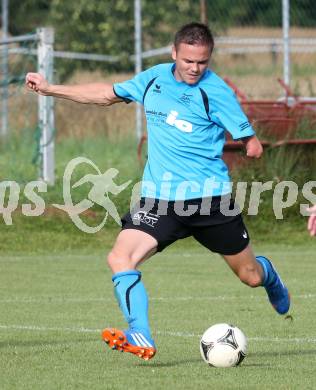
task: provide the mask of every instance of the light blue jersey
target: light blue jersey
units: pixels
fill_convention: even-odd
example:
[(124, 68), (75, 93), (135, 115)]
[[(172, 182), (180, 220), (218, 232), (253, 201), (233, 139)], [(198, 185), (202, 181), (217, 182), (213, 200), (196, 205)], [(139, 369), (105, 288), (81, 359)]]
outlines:
[(229, 131), (234, 140), (251, 136), (255, 134), (232, 91), (220, 77), (210, 70), (206, 71), (198, 83), (191, 85), (176, 80), (173, 74), (175, 64), (160, 64), (140, 73), (132, 79), (125, 82), (114, 84), (114, 92), (127, 102), (136, 101), (143, 104), (147, 121), (148, 141), (148, 159), (144, 172), (142, 186), (142, 196), (147, 197), (168, 200), (181, 200), (199, 198), (210, 196), (216, 196), (231, 192), (229, 175), (226, 165), (222, 159), (223, 148), (225, 141), (225, 130)]

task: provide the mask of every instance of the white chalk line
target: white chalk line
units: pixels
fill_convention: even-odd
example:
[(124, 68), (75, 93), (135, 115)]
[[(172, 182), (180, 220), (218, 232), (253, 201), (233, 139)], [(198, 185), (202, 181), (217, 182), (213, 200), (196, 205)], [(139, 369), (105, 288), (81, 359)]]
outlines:
[[(62, 297), (58, 298), (52, 297), (33, 298), (25, 297), (16, 297), (14, 298), (0, 299), (0, 304), (3, 303), (29, 304), (48, 303), (56, 304), (69, 303), (79, 303), (102, 302), (114, 302), (114, 297), (108, 298), (100, 298), (96, 297), (88, 298), (76, 298)], [(242, 296), (194, 296), (172, 297), (152, 297), (148, 299), (151, 301), (160, 301), (164, 302), (177, 301), (223, 301), (256, 299), (261, 300), (266, 300), (266, 296), (260, 296), (248, 295), (246, 294)], [(316, 299), (316, 294), (302, 294), (300, 295), (291, 295), (292, 299)]]
[(0, 330), (12, 330), (23, 331), (23, 330), (30, 331), (57, 332), (61, 332), (82, 333), (100, 333), (102, 329), (91, 329), (83, 327), (79, 328), (65, 327), (66, 328), (52, 327), (45, 327), (29, 325), (1, 325), (0, 323)]
[[(77, 328), (75, 327), (45, 327), (41, 326), (25, 325), (0, 325), (0, 330), (9, 331), (37, 331), (44, 332), (81, 333), (86, 333), (101, 334), (102, 330), (82, 327)], [(248, 337), (248, 341), (263, 342), (298, 343), (316, 343), (316, 337), (306, 338), (295, 338), (263, 337)], [(157, 331), (152, 334), (157, 335), (175, 337), (193, 337), (197, 338), (201, 337), (201, 334), (186, 332), (160, 331)]]

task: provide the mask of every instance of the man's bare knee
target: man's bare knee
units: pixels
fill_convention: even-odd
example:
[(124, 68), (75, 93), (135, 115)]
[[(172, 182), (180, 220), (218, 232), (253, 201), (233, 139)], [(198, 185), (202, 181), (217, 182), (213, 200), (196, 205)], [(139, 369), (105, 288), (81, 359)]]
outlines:
[(112, 271), (117, 271), (117, 269), (127, 270), (128, 269), (134, 268), (134, 266), (132, 263), (131, 259), (124, 253), (122, 253), (112, 249), (108, 255), (107, 257), (107, 261), (108, 265)]

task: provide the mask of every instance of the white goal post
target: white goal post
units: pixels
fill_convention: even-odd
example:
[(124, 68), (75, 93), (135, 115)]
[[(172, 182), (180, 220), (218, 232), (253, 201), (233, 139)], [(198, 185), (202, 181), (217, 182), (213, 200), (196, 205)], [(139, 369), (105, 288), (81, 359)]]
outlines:
[[(39, 95), (38, 99), (39, 115), (39, 126), (41, 131), (40, 144), (40, 151), (41, 167), (40, 178), (52, 186), (55, 181), (55, 156), (54, 127), (55, 129), (54, 120), (54, 101), (53, 97)], [(38, 44), (37, 53), (38, 63), (38, 72), (44, 76), (49, 83), (53, 83), (53, 54), (54, 32), (53, 28), (37, 28)]]
[[(54, 132), (54, 119), (53, 98), (39, 95), (38, 100), (38, 124), (40, 131), (40, 167), (38, 175), (40, 179), (46, 182), (50, 185), (53, 185), (55, 181), (55, 160), (54, 151), (55, 147)], [(10, 55), (10, 45), (22, 42), (33, 42), (37, 43), (37, 71), (42, 74), (49, 82), (53, 82), (53, 54), (54, 32), (53, 28), (38, 28), (35, 34), (30, 34), (7, 38), (0, 40), (0, 45), (3, 48), (6, 55)], [(2, 120), (6, 118), (5, 122), (7, 125), (8, 112), (2, 112)], [(28, 49), (23, 49), (18, 52), (26, 54), (30, 54)], [(8, 129), (2, 133), (2, 138), (7, 135)], [(5, 79), (8, 75), (4, 73), (3, 78)]]

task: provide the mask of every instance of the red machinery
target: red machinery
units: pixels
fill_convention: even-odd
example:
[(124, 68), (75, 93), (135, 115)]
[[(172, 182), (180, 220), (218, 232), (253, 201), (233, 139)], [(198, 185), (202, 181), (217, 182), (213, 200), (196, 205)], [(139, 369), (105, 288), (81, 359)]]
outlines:
[[(303, 98), (295, 95), (282, 79), (277, 79), (285, 91), (285, 98), (276, 101), (264, 100), (248, 100), (246, 95), (228, 78), (224, 78), (225, 82), (233, 89), (239, 99), (241, 105), (249, 120), (258, 133), (263, 147), (278, 147), (285, 144), (290, 145), (316, 145), (316, 138), (303, 138), (296, 135), (301, 125), (308, 129), (308, 133), (316, 131), (316, 98)], [(231, 168), (244, 162), (248, 159), (240, 151), (244, 148), (242, 142), (232, 140), (228, 132), (227, 135), (227, 141), (224, 147), (224, 154), (223, 158), (230, 168)], [(142, 164), (142, 149), (144, 144), (147, 140), (147, 135), (143, 134), (139, 143), (137, 153), (139, 162)]]
[(301, 98), (295, 95), (285, 83), (281, 79), (277, 79), (287, 94), (284, 99), (275, 101), (265, 100), (248, 100), (243, 92), (242, 93), (230, 79), (225, 78), (226, 83), (233, 89), (239, 99), (242, 106), (251, 123), (255, 129), (260, 131), (261, 138), (268, 140), (266, 141), (282, 140), (295, 137), (295, 133), (300, 126), (308, 127), (311, 131), (316, 128), (316, 99), (310, 98)]

